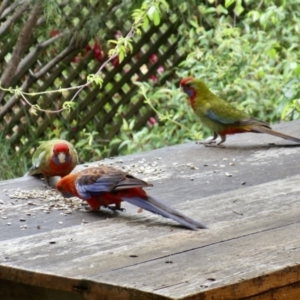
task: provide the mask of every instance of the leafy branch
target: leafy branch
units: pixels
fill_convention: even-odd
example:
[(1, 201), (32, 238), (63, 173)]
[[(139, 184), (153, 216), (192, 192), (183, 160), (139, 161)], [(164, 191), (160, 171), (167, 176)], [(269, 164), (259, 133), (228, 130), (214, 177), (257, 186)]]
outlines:
[[(40, 92), (33, 92), (29, 93), (25, 92), (20, 88), (6, 88), (0, 85), (0, 90), (11, 93), (22, 98), (32, 109), (33, 113), (40, 111), (50, 113), (58, 113), (66, 110), (68, 111), (76, 105), (74, 101), (81, 91), (92, 83), (102, 86), (103, 80), (99, 75), (102, 71), (114, 58), (118, 57), (121, 63), (129, 51), (133, 52), (133, 38), (135, 34), (141, 34), (140, 26), (141, 27), (148, 23), (148, 18), (153, 21), (155, 25), (159, 24), (161, 16), (160, 5), (161, 5), (166, 9), (168, 9), (168, 3), (164, 0), (145, 0), (140, 9), (136, 9), (132, 14), (134, 22), (131, 27), (131, 28), (125, 37), (121, 36), (116, 40), (109, 40), (109, 43), (115, 44), (115, 47), (108, 52), (109, 56), (99, 68), (95, 74), (89, 74), (87, 77), (87, 82), (81, 85), (72, 87), (62, 88), (55, 90)], [(29, 96), (37, 96), (45, 94), (60, 93), (72, 90), (77, 90), (70, 101), (64, 103), (61, 109), (53, 110), (47, 110), (43, 109), (37, 104), (33, 105), (27, 98)]]
[[(139, 93), (145, 98), (145, 103), (148, 104), (158, 117), (160, 121), (166, 121), (171, 122), (177, 126), (183, 129), (190, 134), (190, 136), (196, 139), (200, 139), (202, 138), (202, 134), (200, 133), (196, 133), (192, 130), (186, 126), (181, 123), (176, 121), (174, 118), (173, 114), (166, 112), (165, 114), (159, 113), (161, 112), (157, 110), (152, 102), (152, 101), (147, 95), (151, 87), (151, 86), (146, 83), (136, 82), (134, 83), (140, 87)], [(166, 94), (171, 94), (173, 97), (173, 94), (174, 90), (168, 89), (160, 89), (159, 91), (151, 95), (153, 97), (166, 96)]]

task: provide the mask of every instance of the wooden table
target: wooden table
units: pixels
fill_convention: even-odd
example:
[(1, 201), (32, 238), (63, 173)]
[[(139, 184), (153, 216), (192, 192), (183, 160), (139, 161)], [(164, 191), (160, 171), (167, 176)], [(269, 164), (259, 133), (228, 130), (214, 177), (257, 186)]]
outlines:
[[(114, 159), (107, 159), (100, 162), (131, 170), (133, 174), (155, 184), (148, 192), (188, 215), (206, 224), (210, 229), (194, 231), (183, 228), (171, 221), (144, 211), (140, 214), (137, 208), (124, 203), (126, 211), (117, 213), (104, 209), (98, 212), (89, 212), (79, 199), (63, 200), (60, 195), (44, 186), (43, 181), (30, 177), (26, 177), (0, 182), (0, 299), (60, 300), (99, 299), (257, 299), (300, 299), (300, 148), (290, 142), (270, 136), (254, 134), (244, 134), (229, 137), (225, 148), (210, 148), (194, 143), (180, 145)], [(300, 121), (273, 126), (278, 130), (300, 136)]]

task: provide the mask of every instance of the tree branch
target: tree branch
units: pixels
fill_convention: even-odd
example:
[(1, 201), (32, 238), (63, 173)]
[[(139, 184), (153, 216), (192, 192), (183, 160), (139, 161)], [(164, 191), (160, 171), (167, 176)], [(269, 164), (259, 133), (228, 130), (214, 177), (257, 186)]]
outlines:
[[(41, 51), (45, 49), (51, 44), (58, 39), (67, 35), (68, 33), (67, 31), (65, 32), (50, 38), (47, 40), (40, 43), (36, 45), (34, 49), (29, 52), (20, 62), (16, 72), (11, 81), (10, 86), (14, 86), (21, 77), (29, 70), (32, 65), (37, 59)], [(33, 77), (37, 78), (41, 76), (34, 74), (33, 73)], [(58, 60), (55, 62), (57, 63), (60, 61)]]
[[(21, 60), (23, 54), (28, 46), (29, 40), (29, 36), (31, 36), (41, 12), (42, 4), (37, 2), (33, 7), (30, 15), (27, 21), (24, 25), (18, 37), (18, 39), (10, 60), (7, 67), (2, 75), (0, 80), (2, 87), (9, 87), (11, 80), (15, 73)], [(0, 95), (0, 102), (4, 96), (4, 91)]]
[(4, 34), (9, 27), (25, 12), (28, 8), (29, 4), (28, 2), (24, 2), (22, 6), (21, 6), (19, 10), (15, 11), (13, 15), (8, 19), (4, 22), (0, 28), (0, 36)]
[(37, 79), (42, 76), (46, 73), (52, 68), (60, 62), (66, 56), (77, 48), (74, 44), (71, 44), (61, 52), (53, 59), (40, 69), (37, 73), (31, 75), (33, 76), (33, 77)]
[(0, 6), (0, 19), (1, 17), (1, 16), (4, 11), (8, 5), (10, 1), (11, 0), (3, 0), (2, 4)]

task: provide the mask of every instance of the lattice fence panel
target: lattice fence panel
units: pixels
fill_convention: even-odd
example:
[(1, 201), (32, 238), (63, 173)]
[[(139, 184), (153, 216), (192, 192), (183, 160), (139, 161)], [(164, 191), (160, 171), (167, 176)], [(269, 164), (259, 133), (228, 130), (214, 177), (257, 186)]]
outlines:
[[(39, 112), (35, 114), (28, 104), (17, 96), (7, 93), (0, 105), (0, 129), (10, 142), (23, 150), (37, 145), (37, 141), (48, 138), (59, 127), (60, 131), (65, 133), (65, 138), (76, 141), (79, 139), (79, 132), (87, 128), (91, 128), (99, 133), (99, 137), (103, 140), (111, 140), (120, 130), (124, 118), (129, 122), (135, 119), (135, 131), (146, 125), (148, 120), (154, 113), (148, 106), (144, 104), (144, 99), (138, 95), (138, 88), (133, 81), (150, 81), (156, 78), (158, 85), (163, 85), (173, 74), (170, 70), (178, 65), (185, 57), (177, 51), (178, 38), (177, 30), (180, 23), (166, 19), (159, 27), (153, 26), (139, 36), (135, 37), (133, 53), (129, 54), (120, 65), (117, 61), (108, 64), (103, 70), (103, 86), (90, 85), (80, 92), (76, 98), (77, 107), (70, 111), (57, 114), (46, 112)], [(87, 51), (82, 55), (83, 47), (72, 42), (63, 49), (55, 49), (55, 43), (46, 44), (43, 40), (33, 40), (21, 64), (23, 71), (15, 74), (10, 85), (22, 87), (26, 91), (40, 92), (84, 84), (87, 79), (87, 75), (95, 73), (102, 63), (96, 60), (93, 51)], [(48, 110), (55, 110), (61, 107), (64, 102), (70, 100), (77, 91), (73, 90), (68, 92), (47, 94), (29, 98), (32, 104), (37, 104), (42, 108)], [(0, 59), (1, 69), (3, 69), (16, 41), (12, 38), (6, 43), (0, 42)], [(159, 72), (162, 68), (169, 71), (166, 75), (160, 76)], [(124, 34), (130, 27), (124, 24)], [(82, 56), (79, 61), (73, 61), (80, 56)], [(116, 32), (118, 28), (109, 30)], [(57, 60), (53, 62), (53, 54)], [(43, 73), (44, 67), (48, 71)], [(42, 76), (36, 75), (43, 72)]]

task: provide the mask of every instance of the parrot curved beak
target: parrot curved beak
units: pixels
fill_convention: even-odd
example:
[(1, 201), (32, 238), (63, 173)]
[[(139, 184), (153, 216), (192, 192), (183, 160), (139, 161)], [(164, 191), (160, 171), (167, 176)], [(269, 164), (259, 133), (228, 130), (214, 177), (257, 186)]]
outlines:
[(57, 157), (59, 161), (59, 163), (65, 163), (66, 161), (66, 154), (62, 152), (59, 152), (57, 156)]

